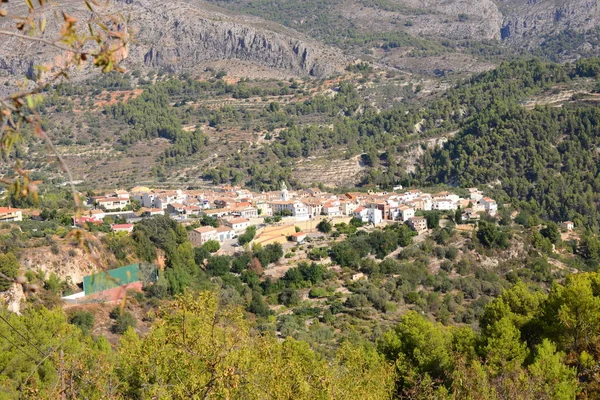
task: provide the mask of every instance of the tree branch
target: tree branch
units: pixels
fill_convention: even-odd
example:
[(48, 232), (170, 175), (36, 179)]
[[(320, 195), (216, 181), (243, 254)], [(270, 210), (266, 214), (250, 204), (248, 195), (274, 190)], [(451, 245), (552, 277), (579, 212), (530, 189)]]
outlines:
[(49, 45), (62, 50), (71, 52), (76, 54), (85, 55), (90, 55), (90, 53), (85, 51), (75, 49), (70, 47), (64, 46), (55, 42), (45, 39), (37, 37), (22, 34), (5, 30), (0, 30), (0, 35), (9, 36), (31, 41), (42, 43)]

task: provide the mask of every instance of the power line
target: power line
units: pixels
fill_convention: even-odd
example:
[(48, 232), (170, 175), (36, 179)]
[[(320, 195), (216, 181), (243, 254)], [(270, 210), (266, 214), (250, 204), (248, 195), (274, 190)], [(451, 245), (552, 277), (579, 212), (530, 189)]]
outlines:
[(44, 356), (48, 355), (47, 354), (34, 344), (22, 334), (7, 320), (1, 315), (0, 314), (0, 319), (2, 320), (14, 331), (29, 344), (37, 350)]
[(28, 357), (32, 359), (35, 362), (37, 362), (37, 359), (36, 359), (32, 356), (26, 352), (19, 346), (17, 345), (1, 333), (0, 332), (0, 336), (3, 338), (8, 342), (14, 347), (16, 348)]

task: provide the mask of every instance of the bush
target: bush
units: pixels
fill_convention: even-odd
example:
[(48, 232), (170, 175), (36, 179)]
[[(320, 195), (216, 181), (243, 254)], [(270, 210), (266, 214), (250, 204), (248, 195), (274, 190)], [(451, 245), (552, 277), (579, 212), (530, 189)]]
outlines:
[(316, 226), (319, 231), (326, 234), (331, 232), (333, 227), (332, 226), (331, 222), (327, 219), (323, 219), (320, 223)]
[(312, 298), (318, 298), (327, 297), (328, 292), (327, 291), (325, 288), (312, 288), (309, 292), (309, 297)]
[(93, 327), (95, 318), (93, 314), (89, 312), (85, 311), (76, 311), (70, 316), (69, 321), (72, 324), (79, 327), (82, 331), (87, 333)]
[(124, 334), (129, 327), (135, 328), (137, 325), (137, 321), (131, 313), (127, 312), (123, 312), (122, 314), (117, 317), (114, 325), (112, 326), (111, 331), (116, 334)]
[(300, 300), (300, 296), (299, 296), (297, 291), (293, 289), (289, 288), (286, 288), (280, 293), (278, 297), (279, 303), (289, 307), (290, 306), (294, 306), (299, 304)]

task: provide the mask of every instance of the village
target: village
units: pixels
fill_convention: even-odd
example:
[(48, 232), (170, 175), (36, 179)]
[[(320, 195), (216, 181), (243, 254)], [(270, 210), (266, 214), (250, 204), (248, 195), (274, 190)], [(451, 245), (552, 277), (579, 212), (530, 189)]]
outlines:
[(218, 241), (225, 251), (234, 251), (237, 246), (236, 238), (250, 227), (255, 227), (256, 233), (252, 243), (264, 245), (277, 242), (283, 244), (289, 241), (301, 243), (312, 235), (318, 235), (317, 224), (325, 218), (340, 223), (354, 218), (371, 227), (398, 222), (407, 224), (419, 234), (427, 230), (426, 218), (417, 214), (428, 211), (453, 212), (461, 210), (461, 222), (476, 222), (484, 212), (494, 217), (498, 209), (496, 201), (484, 195), (478, 188), (468, 188), (469, 197), (463, 198), (452, 192), (426, 193), (418, 189), (405, 190), (399, 189), (392, 192), (350, 192), (339, 195), (325, 192), (317, 188), (291, 190), (282, 182), (280, 190), (258, 193), (238, 187), (228, 186), (217, 187), (207, 190), (160, 190), (143, 187), (135, 187), (129, 190), (116, 190), (101, 196), (94, 196), (87, 199), (87, 208), (83, 215), (74, 218), (74, 225), (101, 224), (106, 216), (121, 216), (128, 222), (111, 225), (113, 231), (132, 232), (135, 221), (156, 215), (167, 215), (185, 225), (192, 225), (201, 219), (208, 217), (219, 223), (189, 229), (189, 238), (194, 246), (201, 246), (210, 241)]

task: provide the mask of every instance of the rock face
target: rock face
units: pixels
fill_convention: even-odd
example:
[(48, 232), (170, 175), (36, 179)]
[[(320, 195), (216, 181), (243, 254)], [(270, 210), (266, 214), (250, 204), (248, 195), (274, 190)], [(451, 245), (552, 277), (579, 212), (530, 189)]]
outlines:
[(134, 10), (139, 18), (131, 24), (138, 33), (139, 43), (131, 49), (128, 62), (137, 63), (141, 62), (146, 66), (167, 68), (175, 70), (193, 69), (204, 62), (218, 60), (239, 60), (253, 62), (273, 68), (285, 70), (297, 75), (306, 75), (321, 77), (329, 75), (339, 70), (339, 61), (344, 60), (340, 53), (303, 37), (299, 33), (268, 23), (257, 18), (245, 17), (234, 17), (209, 9), (210, 5), (198, 1), (182, 2), (168, 2), (152, 0), (140, 0), (132, 2), (126, 1), (125, 8)]
[(431, 38), (443, 38), (476, 40), (485, 39), (500, 39), (500, 30), (502, 22), (502, 15), (495, 3), (491, 0), (390, 0), (391, 7), (387, 10), (373, 7), (364, 7), (361, 2), (352, 3), (349, 7), (346, 3), (340, 10), (344, 17), (358, 24), (364, 28), (370, 27), (375, 30), (387, 31), (400, 29), (414, 36), (421, 36)]
[[(146, 67), (163, 69), (175, 72), (203, 69), (203, 64), (212, 61), (227, 60), (254, 63), (259, 66), (284, 71), (291, 75), (323, 77), (344, 69), (345, 60), (340, 51), (328, 48), (303, 36), (297, 32), (254, 17), (228, 15), (211, 5), (198, 0), (180, 1), (142, 0), (112, 0), (108, 12), (121, 14), (129, 17), (129, 29), (134, 32), (134, 40), (124, 55), (124, 65), (132, 69), (138, 69)], [(0, 48), (0, 78), (21, 75), (32, 69), (33, 65), (43, 64), (50, 67), (60, 65), (65, 55), (48, 46), (32, 45), (19, 39), (2, 37), (3, 44)], [(48, 9), (45, 13), (52, 22), (52, 14), (57, 7), (77, 17), (85, 17), (88, 13), (82, 0), (58, 0), (59, 5)], [(57, 32), (50, 24), (45, 36), (50, 37)], [(25, 12), (11, 2), (9, 11)]]
[(600, 24), (599, 0), (497, 0), (500, 7), (505, 9), (504, 18), (501, 31), (501, 38), (516, 43), (540, 40), (542, 36), (559, 33), (566, 29), (581, 31), (592, 29)]
[(8, 311), (13, 313), (20, 314), (21, 307), (21, 303), (25, 300), (25, 295), (22, 286), (19, 284), (14, 283), (7, 291), (0, 293), (0, 302)]

